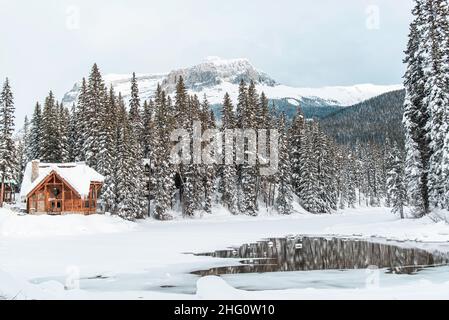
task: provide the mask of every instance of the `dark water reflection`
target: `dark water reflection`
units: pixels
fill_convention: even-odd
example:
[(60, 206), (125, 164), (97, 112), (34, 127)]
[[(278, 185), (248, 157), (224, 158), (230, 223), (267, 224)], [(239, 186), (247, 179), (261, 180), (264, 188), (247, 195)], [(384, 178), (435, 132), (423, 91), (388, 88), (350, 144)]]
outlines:
[(411, 274), (427, 267), (431, 267), (449, 264), (449, 253), (412, 247), (408, 245), (393, 244), (368, 240), (346, 238), (304, 237), (289, 237), (270, 239), (256, 243), (242, 245), (241, 247), (209, 253), (199, 254), (201, 256), (210, 256), (220, 258), (227, 258), (240, 259), (240, 264), (233, 266), (227, 266), (192, 272), (200, 276), (245, 273), (257, 273), (291, 271), (332, 270), (362, 269), (374, 266), (380, 269), (388, 268), (389, 272)]

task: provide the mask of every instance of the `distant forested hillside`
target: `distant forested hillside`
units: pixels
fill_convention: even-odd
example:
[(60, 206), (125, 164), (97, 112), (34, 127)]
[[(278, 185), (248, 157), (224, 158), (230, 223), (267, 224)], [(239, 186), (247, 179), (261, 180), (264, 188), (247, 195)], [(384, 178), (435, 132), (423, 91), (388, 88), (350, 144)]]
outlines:
[(387, 137), (403, 146), (404, 135), (402, 123), (404, 98), (405, 94), (404, 89), (383, 94), (353, 106), (336, 112), (323, 118), (320, 122), (324, 132), (335, 139), (338, 143), (352, 146), (358, 141), (362, 143), (373, 142), (377, 144), (383, 144)]

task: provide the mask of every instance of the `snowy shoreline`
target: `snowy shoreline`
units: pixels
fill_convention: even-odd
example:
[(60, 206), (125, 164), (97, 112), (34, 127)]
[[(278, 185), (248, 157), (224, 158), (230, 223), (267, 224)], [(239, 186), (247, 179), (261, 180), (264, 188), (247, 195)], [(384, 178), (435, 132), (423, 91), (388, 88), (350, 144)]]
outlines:
[[(365, 238), (375, 237), (403, 241), (417, 241), (427, 249), (434, 249), (449, 242), (449, 224), (435, 223), (428, 218), (416, 220), (401, 220), (391, 214), (388, 208), (362, 208), (347, 210), (342, 213), (331, 215), (316, 215), (297, 213), (291, 216), (265, 215), (260, 217), (232, 216), (218, 210), (216, 215), (208, 215), (200, 219), (176, 220), (168, 222), (148, 220), (133, 223), (114, 217), (94, 215), (89, 217), (68, 215), (60, 217), (38, 216), (19, 216), (5, 209), (0, 210), (0, 267), (1, 272), (0, 295), (11, 298), (19, 294), (19, 299), (137, 299), (141, 297), (147, 299), (181, 299), (222, 298), (257, 299), (272, 298), (270, 291), (249, 292), (235, 289), (226, 284), (223, 279), (213, 277), (201, 278), (198, 282), (196, 295), (167, 293), (146, 289), (166, 285), (174, 285), (191, 271), (214, 265), (223, 265), (227, 263), (210, 257), (200, 257), (185, 253), (208, 252), (257, 241), (271, 237), (284, 237), (288, 235), (329, 235)], [(423, 283), (417, 280), (415, 285), (425, 291), (412, 295), (408, 289), (398, 287), (373, 289), (299, 289), (277, 290), (275, 296), (281, 299), (323, 298), (336, 299), (344, 297), (360, 299), (380, 297), (391, 294), (391, 298), (438, 298), (434, 292), (448, 291), (449, 283)], [(68, 279), (67, 269), (75, 265), (82, 278), (106, 275), (113, 282), (121, 275), (142, 275), (141, 288), (119, 288), (115, 291), (87, 290), (64, 290), (64, 280)], [(45, 281), (37, 285), (29, 283), (37, 279), (62, 279)]]

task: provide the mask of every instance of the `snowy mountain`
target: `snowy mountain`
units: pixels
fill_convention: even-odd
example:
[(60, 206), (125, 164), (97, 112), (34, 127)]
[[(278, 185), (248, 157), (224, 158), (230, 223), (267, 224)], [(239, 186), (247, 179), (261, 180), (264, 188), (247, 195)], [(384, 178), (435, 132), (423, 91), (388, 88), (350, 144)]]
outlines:
[[(191, 94), (196, 94), (201, 97), (206, 96), (211, 104), (221, 104), (224, 95), (227, 91), (233, 100), (237, 100), (239, 83), (242, 79), (248, 82), (252, 80), (256, 83), (258, 91), (263, 92), (272, 100), (281, 100), (292, 107), (305, 104), (311, 107), (335, 107), (350, 106), (387, 92), (401, 89), (403, 85), (388, 85), (384, 86), (368, 84), (362, 84), (346, 87), (342, 86), (315, 88), (298, 88), (280, 84), (264, 72), (259, 71), (246, 59), (238, 59), (226, 60), (215, 57), (209, 57), (203, 63), (187, 68), (172, 71), (166, 74), (136, 74), (142, 101), (152, 97), (158, 83), (170, 94), (174, 94), (176, 80), (179, 76), (183, 76), (186, 86)], [(108, 86), (112, 84), (116, 92), (121, 92), (125, 99), (129, 99), (131, 75), (108, 74), (103, 77)], [(80, 83), (76, 83), (72, 89), (65, 94), (62, 101), (66, 105), (70, 105), (76, 101), (79, 91)]]

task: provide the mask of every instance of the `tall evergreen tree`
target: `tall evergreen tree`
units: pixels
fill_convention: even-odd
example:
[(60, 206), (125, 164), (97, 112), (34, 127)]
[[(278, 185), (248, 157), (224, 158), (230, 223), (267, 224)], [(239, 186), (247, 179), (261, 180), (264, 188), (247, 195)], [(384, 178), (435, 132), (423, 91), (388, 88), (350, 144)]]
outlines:
[(108, 113), (108, 117), (104, 119), (102, 126), (103, 138), (103, 153), (101, 157), (100, 167), (102, 167), (103, 174), (105, 175), (105, 180), (102, 189), (102, 199), (105, 212), (108, 212), (116, 214), (118, 210), (119, 198), (118, 182), (120, 178), (124, 178), (118, 174), (121, 173), (120, 166), (119, 151), (121, 140), (121, 129), (119, 120), (124, 118), (123, 102), (121, 95), (117, 98), (111, 85), (109, 93), (109, 103), (107, 107)]
[(233, 214), (239, 214), (237, 188), (237, 173), (235, 161), (235, 156), (234, 152), (235, 142), (233, 134), (231, 134), (231, 130), (234, 130), (236, 122), (232, 102), (228, 93), (225, 93), (223, 104), (222, 119), (223, 149), (222, 171), (219, 190), (221, 191), (221, 200), (225, 207)]
[(68, 162), (70, 156), (69, 143), (69, 139), (70, 111), (66, 108), (65, 108), (61, 102), (58, 107), (58, 111), (57, 115), (58, 117), (57, 122), (58, 140), (59, 144), (58, 149), (59, 154), (58, 161), (61, 162)]
[(87, 94), (87, 82), (85, 78), (83, 78), (81, 84), (80, 91), (76, 107), (76, 112), (75, 116), (77, 125), (76, 124), (78, 132), (76, 136), (76, 143), (74, 151), (75, 161), (86, 161), (85, 152), (86, 150), (84, 145), (87, 137), (87, 130), (89, 125), (88, 121)]
[(405, 184), (404, 179), (404, 162), (396, 145), (395, 147), (394, 145), (392, 153), (393, 155), (393, 160), (391, 169), (388, 174), (388, 192), (390, 196), (393, 208), (393, 213), (400, 215), (401, 219), (404, 219), (404, 208), (407, 203), (407, 193)]
[(42, 155), (42, 136), (43, 132), (42, 123), (42, 110), (40, 104), (36, 103), (33, 114), (31, 122), (30, 137), (30, 142), (29, 146), (30, 158), (32, 160), (37, 159), (41, 159)]
[(135, 73), (133, 73), (131, 81), (131, 95), (129, 103), (129, 116), (130, 120), (134, 133), (133, 133), (137, 138), (139, 143), (143, 145), (143, 126), (142, 113), (140, 101), (138, 85), (137, 80)]
[(280, 133), (279, 142), (279, 149), (278, 153), (279, 159), (278, 173), (276, 173), (277, 177), (277, 184), (278, 186), (277, 191), (276, 208), (279, 213), (284, 214), (291, 214), (293, 198), (292, 199), (291, 174), (291, 170), (289, 158), (288, 143), (288, 139), (286, 131), (286, 125), (285, 114), (282, 114), (279, 123), (279, 129)]
[(426, 76), (424, 72), (425, 62), (425, 54), (422, 44), (422, 33), (425, 25), (424, 10), (424, 0), (416, 0), (415, 7), (413, 11), (414, 19), (410, 27), (409, 39), (404, 62), (406, 63), (407, 69), (404, 78), (404, 84), (406, 91), (403, 122), (405, 131), (406, 162), (405, 171), (407, 188), (415, 214), (419, 216), (429, 213), (428, 174), (428, 167), (430, 154), (428, 130), (428, 124), (430, 115), (424, 100), (425, 96), (424, 87), (426, 80)]
[(301, 170), (302, 162), (301, 164), (302, 154), (302, 143), (304, 140), (304, 134), (305, 126), (304, 117), (301, 113), (297, 113), (293, 119), (291, 127), (289, 129), (289, 144), (290, 154), (289, 156), (291, 165), (292, 181), (292, 187), (295, 194), (299, 196), (301, 189)]
[(104, 115), (104, 106), (107, 101), (107, 92), (101, 75), (97, 65), (94, 63), (89, 78), (86, 94), (83, 98), (85, 105), (85, 132), (83, 153), (87, 164), (97, 170), (98, 159), (97, 158), (99, 154), (101, 146), (98, 137), (100, 134), (102, 118)]
[[(257, 190), (257, 174), (255, 164), (250, 162), (251, 158), (256, 159), (255, 155), (251, 154), (254, 152), (254, 146), (251, 146), (249, 139), (245, 138), (244, 145), (244, 157), (243, 165), (241, 166), (240, 179), (242, 198), (240, 202), (240, 211), (253, 216), (257, 215), (258, 208), (257, 197), (258, 199)], [(256, 91), (254, 82), (251, 82), (248, 88), (247, 95), (246, 96), (239, 97), (239, 105), (245, 108), (241, 110), (240, 121), (242, 125), (241, 129), (246, 130), (254, 130), (257, 128), (256, 119), (256, 114), (258, 102), (258, 96)]]
[(53, 93), (50, 91), (48, 96), (46, 97), (42, 114), (41, 130), (42, 134), (41, 147), (41, 160), (45, 162), (55, 163), (59, 162), (60, 158), (59, 146), (58, 104), (55, 100)]
[(77, 159), (77, 145), (79, 132), (78, 128), (77, 113), (76, 106), (74, 103), (71, 108), (71, 110), (68, 116), (68, 127), (67, 132), (68, 136), (67, 145), (67, 161), (71, 162), (75, 162)]
[(15, 110), (12, 91), (9, 82), (8, 78), (6, 78), (0, 96), (0, 180), (0, 208), (3, 204), (5, 184), (6, 179), (13, 179), (16, 165), (17, 165), (15, 157), (15, 147), (13, 139), (14, 125), (14, 114)]
[(444, 0), (429, 0), (426, 4), (425, 9), (427, 20), (427, 27), (424, 34), (426, 36), (424, 44), (426, 51), (428, 60), (425, 71), (426, 75), (424, 87), (426, 95), (425, 103), (430, 114), (430, 119), (428, 124), (431, 156), (429, 162), (429, 179), (428, 183), (430, 203), (432, 207), (443, 208), (445, 200), (444, 197), (444, 185), (442, 168), (444, 140), (449, 131), (449, 127), (447, 121), (449, 114), (449, 70), (447, 65), (449, 49), (448, 43), (449, 39), (448, 2)]
[(175, 125), (175, 119), (171, 111), (170, 103), (160, 85), (158, 85), (155, 97), (155, 130), (156, 134), (154, 137), (155, 143), (155, 147), (153, 151), (154, 159), (154, 180), (155, 189), (151, 192), (154, 194), (155, 210), (154, 217), (159, 220), (170, 220), (172, 217), (169, 212), (171, 207), (171, 203), (174, 191), (174, 169), (170, 160), (170, 152), (171, 148), (170, 139), (170, 135)]
[(23, 154), (22, 158), (23, 162), (22, 164), (23, 168), (24, 169), (27, 163), (34, 159), (33, 157), (32, 150), (32, 143), (31, 136), (32, 126), (28, 118), (28, 116), (25, 116), (23, 128)]
[[(202, 175), (202, 188), (204, 191), (204, 204), (203, 208), (205, 212), (210, 214), (212, 211), (212, 203), (214, 194), (216, 190), (215, 186), (216, 170), (216, 163), (206, 163), (205, 159), (203, 159), (200, 171)], [(216, 128), (215, 118), (213, 113), (210, 109), (209, 103), (206, 96), (204, 96), (204, 99), (201, 105), (201, 120), (203, 132), (207, 130)], [(212, 140), (208, 141), (203, 141), (203, 149), (209, 144), (211, 152), (209, 153), (210, 160), (214, 160), (215, 156), (213, 147), (212, 143), (215, 141)], [(213, 137), (214, 140), (218, 137)]]

